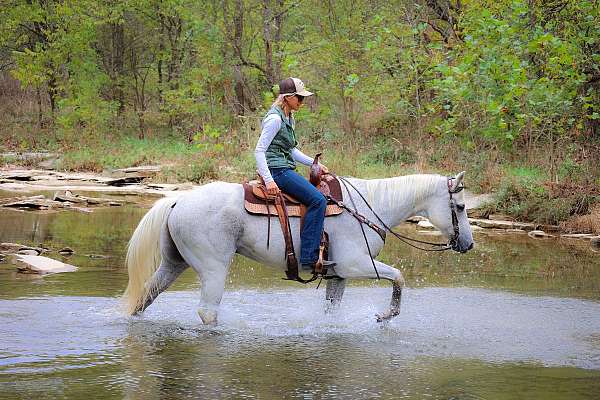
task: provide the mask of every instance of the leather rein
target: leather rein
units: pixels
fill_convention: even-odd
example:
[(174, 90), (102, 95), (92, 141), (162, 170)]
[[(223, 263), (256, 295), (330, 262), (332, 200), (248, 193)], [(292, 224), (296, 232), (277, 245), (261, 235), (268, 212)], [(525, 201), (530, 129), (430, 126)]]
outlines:
[[(453, 249), (457, 244), (459, 233), (459, 226), (457, 212), (457, 208), (452, 195), (458, 193), (464, 189), (464, 185), (460, 185), (453, 189), (452, 181), (453, 177), (447, 177), (447, 182), (449, 197), (449, 203), (453, 228), (453, 234), (449, 239), (448, 244), (428, 242), (416, 239), (397, 233), (385, 223), (374, 210), (362, 194), (351, 182), (345, 178), (331, 173), (328, 174), (338, 179), (343, 184), (345, 188), (353, 208), (347, 206), (344, 202), (338, 201), (330, 196), (326, 196), (327, 200), (346, 210), (359, 222), (364, 240), (375, 272), (378, 280), (381, 280), (377, 269), (363, 225), (366, 225), (376, 232), (384, 243), (386, 238), (386, 230), (404, 243), (414, 248), (424, 251), (443, 251)], [(288, 269), (290, 263), (297, 265), (297, 261), (294, 254), (292, 236), (284, 200), (280, 192), (275, 198), (275, 206), (283, 229), (290, 239), (286, 241), (286, 258), (288, 265)], [(348, 186), (349, 186), (357, 193), (368, 208), (382, 225), (385, 229), (382, 228), (359, 213), (351, 191)], [(317, 273), (313, 271), (313, 276), (306, 281), (297, 275), (291, 279), (288, 275), (288, 279), (294, 280), (305, 284), (313, 281), (319, 278), (329, 279), (334, 276), (321, 276)], [(270, 212), (268, 215), (267, 249), (269, 248), (270, 240)], [(265, 189), (261, 187), (267, 207), (269, 206), (267, 200), (267, 194)], [(428, 245), (434, 247), (429, 249), (421, 247), (413, 243)]]
[[(331, 173), (329, 174), (339, 179), (345, 187), (351, 202), (354, 209), (352, 209), (345, 204), (329, 197), (328, 200), (332, 201), (340, 207), (346, 210), (355, 218), (359, 221), (372, 264), (378, 279), (380, 279), (363, 226), (365, 224), (375, 231), (379, 235), (383, 242), (385, 242), (386, 236), (386, 230), (404, 243), (414, 248), (424, 251), (443, 251), (453, 249), (457, 244), (459, 233), (459, 226), (457, 212), (457, 208), (452, 195), (458, 193), (464, 189), (464, 184), (452, 189), (452, 177), (447, 177), (447, 182), (452, 223), (453, 227), (453, 236), (450, 237), (447, 244), (429, 242), (416, 239), (397, 233), (383, 221), (356, 187), (344, 177), (340, 177)], [(348, 187), (348, 184), (359, 195), (365, 204), (383, 226), (385, 230), (369, 220), (357, 212), (357, 208), (351, 193)], [(412, 243), (428, 245), (435, 247), (430, 249), (420, 247)]]

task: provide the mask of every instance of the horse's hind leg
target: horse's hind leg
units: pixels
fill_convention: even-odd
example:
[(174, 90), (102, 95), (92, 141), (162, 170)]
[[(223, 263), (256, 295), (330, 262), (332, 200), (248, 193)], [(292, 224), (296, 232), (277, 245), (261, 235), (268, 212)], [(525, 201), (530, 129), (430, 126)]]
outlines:
[(223, 262), (219, 260), (211, 260), (205, 263), (201, 276), (202, 287), (201, 290), (201, 302), (197, 312), (205, 325), (216, 325), (218, 309), (223, 296), (225, 283), (231, 261), (227, 262)]
[(200, 307), (197, 312), (205, 325), (216, 325), (218, 309), (224, 292), (225, 282), (235, 249), (232, 240), (230, 245), (225, 245), (225, 240), (217, 249), (213, 246), (207, 246), (199, 245), (193, 248), (182, 248), (182, 254), (184, 258), (198, 274), (201, 282)]
[(168, 288), (175, 280), (188, 266), (181, 256), (170, 235), (168, 224), (165, 224), (162, 229), (160, 238), (161, 260), (159, 267), (146, 285), (146, 297), (143, 306), (136, 312), (143, 312), (147, 307), (151, 305), (158, 295)]
[(138, 312), (143, 312), (147, 307), (151, 305), (158, 295), (168, 288), (183, 271), (188, 268), (186, 264), (171, 264), (163, 258), (159, 267), (151, 279), (148, 283), (146, 297), (145, 301), (142, 307)]
[(327, 300), (326, 308), (326, 312), (330, 312), (336, 308), (340, 305), (345, 288), (346, 283), (346, 279), (335, 277), (327, 280), (326, 291), (326, 302)]

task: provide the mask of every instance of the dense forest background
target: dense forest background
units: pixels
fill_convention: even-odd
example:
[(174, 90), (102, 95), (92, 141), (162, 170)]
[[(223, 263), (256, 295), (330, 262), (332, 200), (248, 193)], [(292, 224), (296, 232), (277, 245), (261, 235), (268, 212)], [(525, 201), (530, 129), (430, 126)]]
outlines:
[(298, 114), (298, 135), (305, 153), (324, 151), (327, 164), (341, 174), (371, 177), (417, 172), (453, 173), (466, 168), (474, 190), (497, 192), (497, 208), (515, 216), (554, 223), (584, 218), (594, 231), (593, 213), (600, 197), (600, 5), (598, 0), (418, 0), (414, 1), (344, 0), (237, 0), (203, 1), (181, 0), (3, 0), (0, 12), (0, 145), (5, 151), (43, 149), (62, 152), (61, 168), (94, 170), (156, 162), (171, 164), (164, 177), (172, 180), (241, 179), (255, 171), (252, 150), (259, 134), (260, 120), (277, 93), (276, 82), (290, 76), (300, 77), (315, 94)]

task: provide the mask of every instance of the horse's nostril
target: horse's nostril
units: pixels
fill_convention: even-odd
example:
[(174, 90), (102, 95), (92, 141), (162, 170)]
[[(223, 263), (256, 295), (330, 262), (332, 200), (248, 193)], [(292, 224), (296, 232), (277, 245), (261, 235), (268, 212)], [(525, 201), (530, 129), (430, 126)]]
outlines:
[(473, 241), (468, 247), (467, 250), (471, 250), (474, 246), (474, 245)]

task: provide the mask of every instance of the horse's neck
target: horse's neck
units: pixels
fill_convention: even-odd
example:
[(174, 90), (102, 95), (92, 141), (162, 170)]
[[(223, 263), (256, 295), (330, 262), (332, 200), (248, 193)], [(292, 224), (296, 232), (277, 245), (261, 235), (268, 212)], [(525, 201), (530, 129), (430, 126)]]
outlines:
[(422, 213), (426, 203), (434, 192), (439, 181), (439, 176), (435, 175), (411, 175), (399, 177), (383, 179), (366, 180), (364, 185), (368, 200), (377, 214), (380, 216), (387, 225), (392, 227), (397, 225), (404, 221), (409, 217)]

